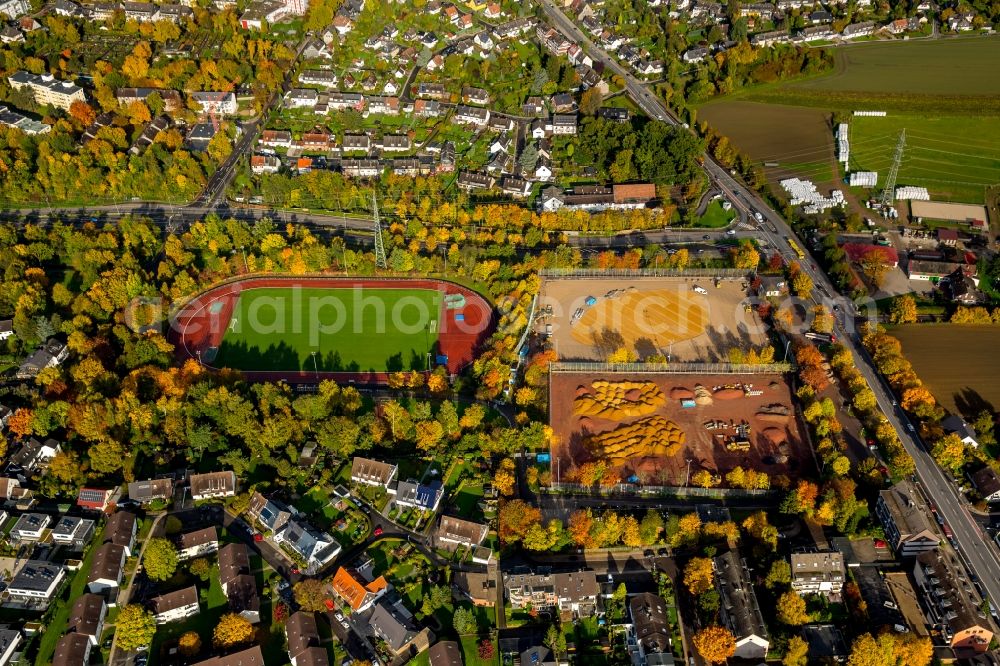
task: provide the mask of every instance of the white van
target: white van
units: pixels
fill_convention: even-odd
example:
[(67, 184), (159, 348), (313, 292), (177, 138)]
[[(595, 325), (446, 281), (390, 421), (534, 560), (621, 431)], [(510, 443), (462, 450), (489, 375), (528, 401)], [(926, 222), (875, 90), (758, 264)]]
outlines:
[(695, 285), (692, 290), (696, 292), (696, 293), (703, 294), (707, 295), (708, 294), (707, 290), (700, 286)]

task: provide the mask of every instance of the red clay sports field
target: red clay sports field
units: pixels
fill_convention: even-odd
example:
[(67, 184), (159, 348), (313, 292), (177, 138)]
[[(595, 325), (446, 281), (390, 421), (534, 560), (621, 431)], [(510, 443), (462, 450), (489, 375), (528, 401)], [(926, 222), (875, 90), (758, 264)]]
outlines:
[(171, 320), (170, 336), (180, 360), (195, 359), (211, 369), (234, 368), (251, 380), (308, 383), (323, 379), (369, 383), (383, 383), (391, 371), (422, 370), (443, 365), (453, 375), (473, 360), (476, 352), (493, 330), (493, 309), (481, 295), (465, 287), (443, 280), (304, 277), (249, 277), (215, 287), (191, 299)]

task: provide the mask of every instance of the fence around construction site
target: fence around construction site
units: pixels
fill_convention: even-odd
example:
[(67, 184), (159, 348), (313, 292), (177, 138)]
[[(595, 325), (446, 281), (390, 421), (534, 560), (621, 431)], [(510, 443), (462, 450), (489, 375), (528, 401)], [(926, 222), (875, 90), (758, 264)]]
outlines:
[(692, 278), (714, 278), (734, 280), (748, 279), (751, 272), (745, 269), (723, 268), (661, 269), (656, 268), (638, 269), (595, 269), (569, 267), (543, 269), (538, 272), (541, 278), (570, 278), (593, 279), (628, 278), (636, 279), (677, 277)]
[(771, 375), (791, 372), (795, 367), (790, 363), (754, 364), (739, 364), (720, 362), (682, 362), (660, 363), (622, 363), (561, 361), (550, 363), (549, 367), (550, 373), (608, 373), (653, 374), (742, 375)]

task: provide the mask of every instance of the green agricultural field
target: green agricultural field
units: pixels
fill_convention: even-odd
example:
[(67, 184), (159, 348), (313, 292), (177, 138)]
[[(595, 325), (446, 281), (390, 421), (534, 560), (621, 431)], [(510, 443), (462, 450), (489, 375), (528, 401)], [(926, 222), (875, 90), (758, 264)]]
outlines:
[(851, 171), (878, 171), (879, 187), (883, 185), (892, 163), (896, 143), (902, 130), (906, 130), (906, 146), (897, 181), (901, 185), (925, 186), (935, 200), (983, 203), (987, 186), (1000, 185), (1000, 118), (975, 116), (900, 115), (891, 113), (886, 117), (854, 117), (850, 119)]
[(699, 119), (704, 120), (721, 133), (729, 137), (732, 144), (760, 163), (777, 165), (765, 168), (768, 177), (775, 186), (779, 180), (792, 176), (814, 180), (820, 188), (840, 187), (835, 169), (834, 140), (830, 113), (819, 109), (759, 103), (733, 98), (708, 104), (699, 109)]
[(425, 369), (437, 342), (441, 303), (440, 292), (428, 289), (259, 288), (243, 291), (212, 366), (245, 370), (292, 371), (300, 370), (374, 372)]
[(968, 37), (921, 41), (876, 41), (851, 45), (835, 49), (836, 65), (833, 73), (804, 80), (792, 81), (757, 87), (740, 94), (739, 98), (757, 102), (822, 108), (849, 112), (856, 109), (874, 109), (905, 113), (928, 112), (976, 115), (1000, 115), (1000, 81), (995, 73), (1000, 69), (1000, 37)]

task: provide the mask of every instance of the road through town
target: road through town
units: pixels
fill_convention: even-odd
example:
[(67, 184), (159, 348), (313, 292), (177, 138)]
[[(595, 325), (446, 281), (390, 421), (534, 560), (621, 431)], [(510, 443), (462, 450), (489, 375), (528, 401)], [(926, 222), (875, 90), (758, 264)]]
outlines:
[[(915, 461), (916, 475), (924, 490), (953, 532), (956, 546), (970, 571), (978, 578), (990, 599), (1000, 599), (1000, 558), (992, 541), (985, 537), (955, 487), (933, 460), (911, 423), (898, 407), (886, 382), (879, 376), (861, 343), (856, 323), (875, 316), (874, 308), (865, 308), (865, 312), (860, 312), (858, 306), (839, 295), (824, 273), (809, 259), (800, 263), (813, 280), (821, 301), (829, 306), (840, 305), (837, 323), (838, 338), (852, 351), (858, 369), (864, 376), (875, 393), (883, 413), (896, 430), (905, 448)], [(789, 261), (797, 259), (786, 241), (794, 238), (802, 248), (808, 247), (794, 233), (787, 223), (754, 192), (734, 179), (727, 170), (706, 154), (704, 166), (712, 182), (743, 214), (759, 212), (766, 222), (760, 226), (760, 236), (767, 240)], [(579, 44), (592, 59), (624, 79), (629, 97), (651, 117), (676, 124), (665, 105), (649, 87), (637, 79), (607, 53), (593, 44), (552, 0), (538, 0), (539, 4), (556, 27), (569, 39)]]

